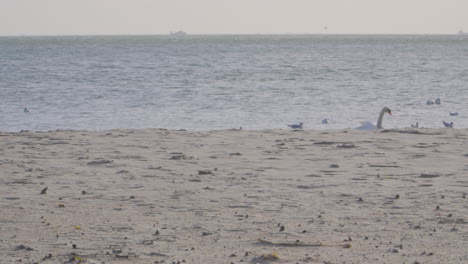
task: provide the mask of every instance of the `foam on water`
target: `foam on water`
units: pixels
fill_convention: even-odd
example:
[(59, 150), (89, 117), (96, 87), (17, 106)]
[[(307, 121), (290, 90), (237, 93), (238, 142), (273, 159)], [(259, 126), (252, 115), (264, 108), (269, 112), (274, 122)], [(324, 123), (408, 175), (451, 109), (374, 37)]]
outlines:
[[(381, 108), (388, 105), (394, 116), (385, 116), (383, 126), (387, 128), (402, 128), (418, 122), (420, 127), (443, 127), (442, 121), (455, 122), (455, 128), (468, 128), (468, 36), (365, 36), (285, 35), (281, 36), (187, 36), (180, 38), (165, 36), (15, 37), (0, 37), (0, 131), (72, 129), (99, 130), (119, 128), (157, 128), (203, 130), (236, 128), (255, 129), (289, 128), (285, 124), (304, 122), (304, 129), (337, 129), (358, 127), (362, 121), (376, 122)], [(443, 101), (440, 105), (425, 105), (426, 100), (439, 98)], [(458, 112), (459, 116), (450, 116), (449, 112)], [(330, 124), (321, 124), (326, 117)], [(29, 114), (23, 111), (24, 107), (30, 109)]]

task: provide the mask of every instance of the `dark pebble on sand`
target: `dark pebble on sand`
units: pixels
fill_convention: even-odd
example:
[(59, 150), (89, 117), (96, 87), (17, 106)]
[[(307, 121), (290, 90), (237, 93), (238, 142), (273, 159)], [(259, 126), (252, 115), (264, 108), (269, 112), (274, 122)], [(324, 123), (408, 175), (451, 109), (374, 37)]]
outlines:
[(32, 251), (34, 250), (30, 247), (22, 245), (18, 245), (20, 246), (15, 247), (15, 250), (19, 251), (21, 250)]
[(100, 165), (113, 163), (113, 160), (96, 160), (88, 162), (86, 164), (91, 166), (96, 165)]
[(353, 148), (357, 147), (353, 144), (344, 144), (340, 145), (337, 145), (337, 148)]
[(183, 160), (187, 159), (185, 155), (183, 154), (176, 154), (178, 155), (174, 155), (169, 158), (171, 160)]

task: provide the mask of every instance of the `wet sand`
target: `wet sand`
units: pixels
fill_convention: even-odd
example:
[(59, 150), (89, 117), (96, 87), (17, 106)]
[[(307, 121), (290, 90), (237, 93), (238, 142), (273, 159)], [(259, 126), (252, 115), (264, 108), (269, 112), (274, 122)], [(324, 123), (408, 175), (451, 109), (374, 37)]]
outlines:
[(256, 131), (232, 130), (201, 132), (154, 130), (68, 131), (0, 133), (0, 255), (3, 263), (468, 263), (468, 129), (437, 129), (362, 131), (347, 130), (329, 131), (276, 130)]

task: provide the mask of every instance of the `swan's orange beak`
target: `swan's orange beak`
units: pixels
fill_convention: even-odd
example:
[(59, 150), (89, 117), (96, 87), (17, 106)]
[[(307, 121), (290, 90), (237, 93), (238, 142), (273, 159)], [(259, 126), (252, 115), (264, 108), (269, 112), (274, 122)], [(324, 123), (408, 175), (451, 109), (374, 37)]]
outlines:
[(392, 115), (391, 111), (389, 111), (388, 114)]

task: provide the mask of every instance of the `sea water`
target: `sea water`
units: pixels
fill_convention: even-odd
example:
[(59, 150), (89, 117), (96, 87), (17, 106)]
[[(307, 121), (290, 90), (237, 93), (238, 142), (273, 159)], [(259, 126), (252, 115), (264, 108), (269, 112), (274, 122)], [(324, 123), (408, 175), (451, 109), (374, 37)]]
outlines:
[[(381, 107), (388, 106), (394, 116), (386, 115), (383, 122), (384, 128), (405, 128), (418, 122), (420, 127), (443, 127), (442, 121), (453, 122), (455, 128), (468, 128), (468, 36), (452, 35), (193, 35), (179, 37), (171, 36), (59, 36), (37, 37), (0, 37), (0, 131), (19, 131), (23, 130), (44, 131), (60, 129), (89, 130), (160, 128), (173, 129), (202, 130), (241, 128), (248, 129), (288, 129), (287, 124), (304, 122), (304, 129), (335, 129), (356, 128), (362, 120), (376, 123)], [(426, 100), (441, 98), (441, 104), (426, 105)], [(451, 116), (449, 112), (457, 112), (459, 116)], [(329, 124), (323, 124), (322, 119), (327, 119)]]

